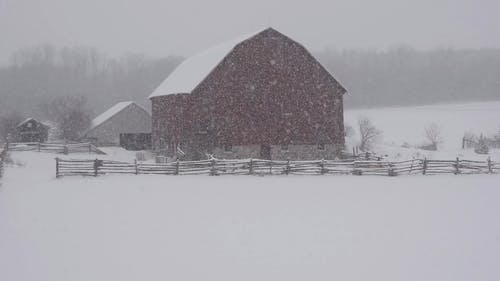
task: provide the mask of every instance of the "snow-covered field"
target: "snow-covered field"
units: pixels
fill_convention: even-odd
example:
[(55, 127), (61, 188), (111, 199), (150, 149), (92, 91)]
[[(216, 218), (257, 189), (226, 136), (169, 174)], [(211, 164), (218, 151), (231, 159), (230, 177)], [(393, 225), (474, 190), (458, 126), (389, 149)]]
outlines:
[[(374, 150), (381, 154), (387, 154), (392, 158), (405, 159), (409, 157), (425, 155), (431, 158), (452, 159), (457, 156), (472, 159), (482, 159), (486, 157), (476, 155), (471, 151), (461, 151), (462, 139), (466, 131), (478, 135), (490, 136), (500, 132), (500, 100), (490, 102), (481, 102), (457, 104), (449, 104), (407, 107), (397, 107), (366, 109), (345, 110), (345, 123), (356, 129), (358, 117), (365, 116), (372, 120), (374, 125), (383, 132), (382, 138)], [(437, 152), (427, 152), (413, 148), (425, 143), (424, 130), (433, 122), (441, 128), (443, 141)], [(347, 140), (347, 144), (350, 148), (358, 143), (357, 135)], [(500, 159), (499, 151), (492, 151), (491, 156), (495, 159)], [(400, 147), (405, 143), (409, 144), (412, 148), (406, 149)]]
[(34, 152), (12, 153), (13, 160), (20, 166), (8, 167), (0, 189), (0, 280), (12, 281), (103, 280), (322, 280), (410, 280), (421, 281), (500, 280), (500, 187), (500, 175), (376, 177), (364, 176), (276, 176), (268, 177), (246, 176), (147, 176), (123, 175), (83, 178), (79, 177), (54, 179), (54, 155)]
[[(500, 280), (500, 175), (460, 175), (383, 177), (361, 176), (221, 176), (178, 176), (116, 175), (84, 178), (78, 177), (55, 179), (55, 157), (76, 158), (93, 158), (97, 156), (85, 154), (64, 156), (37, 152), (17, 152), (10, 154), (15, 164), (7, 167), (4, 178), (0, 180), (0, 280), (12, 281), (105, 280), (260, 280), (410, 280), (421, 281)], [(377, 146), (377, 152), (396, 159), (415, 157), (484, 159), (488, 156), (460, 149), (460, 140), (465, 131), (488, 134), (496, 133), (500, 124), (500, 102), (442, 105), (402, 108), (351, 110), (346, 112), (346, 122), (355, 127), (358, 116), (368, 116), (385, 135)], [(427, 152), (414, 148), (401, 148), (405, 141), (414, 147), (424, 142), (423, 129), (432, 122), (442, 126), (444, 140), (438, 152)], [(132, 162), (136, 154), (116, 148), (102, 148), (109, 154), (98, 158)], [(496, 161), (500, 161), (500, 150), (490, 150), (490, 156)], [(355, 144), (355, 137), (348, 141)]]

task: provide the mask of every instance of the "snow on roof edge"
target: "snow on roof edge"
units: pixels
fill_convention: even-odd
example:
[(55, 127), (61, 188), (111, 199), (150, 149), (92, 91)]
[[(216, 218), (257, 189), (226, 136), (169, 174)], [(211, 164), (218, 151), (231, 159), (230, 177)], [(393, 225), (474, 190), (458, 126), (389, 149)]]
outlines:
[(31, 120), (33, 120), (37, 121), (37, 120), (31, 117), (29, 117), (27, 118), (19, 123), (18, 123), (16, 127), (22, 126), (24, 124)]
[(214, 46), (196, 54), (186, 59), (158, 86), (148, 98), (175, 94), (190, 93), (196, 88), (231, 51), (239, 44), (268, 29), (268, 27), (236, 38)]
[(124, 109), (133, 104), (136, 104), (132, 101), (127, 101), (123, 102), (120, 102), (116, 104), (92, 120), (91, 125), (87, 132), (94, 129), (99, 126)]
[(16, 128), (17, 127), (19, 127), (23, 125), (31, 120), (32, 120), (42, 125), (42, 126), (46, 126), (46, 127), (48, 126), (35, 118), (31, 117), (30, 117), (28, 118), (27, 118), (21, 122), (17, 124)]

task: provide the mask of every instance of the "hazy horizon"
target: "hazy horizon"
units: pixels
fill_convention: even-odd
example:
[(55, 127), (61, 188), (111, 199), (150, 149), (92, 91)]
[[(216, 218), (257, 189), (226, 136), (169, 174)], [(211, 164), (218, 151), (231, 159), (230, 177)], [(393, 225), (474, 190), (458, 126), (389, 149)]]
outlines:
[(199, 3), (190, 0), (178, 2), (173, 1), (95, 0), (79, 1), (49, 0), (42, 3), (32, 0), (0, 0), (0, 32), (2, 40), (0, 47), (0, 65), (7, 63), (14, 52), (22, 48), (45, 44), (57, 46), (92, 46), (111, 56), (120, 56), (127, 53), (140, 53), (155, 57), (165, 57), (171, 55), (188, 56), (223, 41), (266, 27), (272, 27), (302, 43), (313, 51), (321, 51), (328, 48), (341, 49), (362, 49), (385, 50), (397, 46), (404, 45), (421, 50), (440, 48), (500, 48), (500, 20), (495, 14), (500, 8), (500, 2), (489, 0), (476, 1), (466, 0), (453, 1), (441, 0), (406, 1), (388, 0), (372, 2), (340, 0), (335, 3), (324, 1), (238, 1), (220, 0)]

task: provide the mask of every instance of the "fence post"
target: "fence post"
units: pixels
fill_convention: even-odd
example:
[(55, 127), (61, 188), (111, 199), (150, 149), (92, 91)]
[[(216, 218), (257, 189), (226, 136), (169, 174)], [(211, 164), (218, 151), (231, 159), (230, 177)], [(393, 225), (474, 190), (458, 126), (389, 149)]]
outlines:
[(138, 175), (139, 174), (138, 163), (136, 158), (134, 162), (135, 166), (135, 174)]
[(3, 158), (1, 154), (0, 156), (0, 178), (2, 178), (3, 172)]
[(66, 155), (69, 153), (68, 146), (65, 144), (63, 148), (63, 153)]
[(424, 175), (426, 174), (427, 166), (428, 162), (427, 164), (427, 158), (425, 157), (423, 161), (423, 169), (422, 174)]
[(91, 143), (89, 142), (88, 146), (89, 154), (91, 154), (92, 150)]
[(176, 164), (175, 175), (179, 175), (179, 159), (176, 159)]
[(250, 158), (249, 167), (249, 174), (252, 175), (253, 173), (253, 160), (254, 159)]
[(397, 176), (397, 174), (394, 169), (394, 165), (391, 161), (391, 163), (389, 163), (388, 176)]
[(357, 169), (358, 165), (357, 161), (354, 161), (353, 164), (353, 169), (352, 173), (353, 175), (357, 175), (361, 176), (362, 175), (362, 171), (361, 169)]
[(325, 171), (324, 164), (325, 160), (323, 158), (319, 164), (320, 166), (320, 173), (321, 175), (325, 174), (326, 170)]
[(38, 141), (37, 146), (38, 152), (42, 151), (41, 150), (41, 143), (39, 142)]
[(97, 158), (94, 160), (94, 175), (96, 178), (98, 174), (98, 170), (99, 162)]
[(269, 171), (272, 176), (272, 161), (271, 159), (269, 163), (270, 165)]
[(213, 160), (212, 158), (211, 163), (210, 175), (213, 176), (217, 174), (216, 171), (216, 162), (214, 158)]
[(457, 156), (455, 163), (455, 169), (454, 174), (456, 175), (460, 173), (459, 166), (459, 159)]
[(285, 173), (287, 176), (290, 172), (290, 160), (287, 160), (285, 172)]
[(55, 158), (56, 162), (56, 178), (59, 178), (59, 158), (57, 157)]
[(489, 173), (493, 173), (492, 164), (491, 157), (488, 157), (487, 160), (488, 167), (488, 171)]

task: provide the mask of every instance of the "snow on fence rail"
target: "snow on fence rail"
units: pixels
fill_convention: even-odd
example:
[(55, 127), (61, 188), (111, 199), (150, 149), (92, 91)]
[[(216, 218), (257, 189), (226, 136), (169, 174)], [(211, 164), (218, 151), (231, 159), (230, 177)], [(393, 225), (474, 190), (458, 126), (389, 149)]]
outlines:
[(92, 144), (90, 143), (51, 143), (29, 142), (24, 143), (6, 143), (6, 150), (11, 151), (28, 151), (49, 152), (53, 152), (66, 154), (73, 153), (86, 153), (105, 154), (104, 152)]
[(64, 160), (56, 157), (56, 177), (80, 175), (85, 176), (96, 176), (106, 174), (148, 174), (171, 175), (227, 175), (286, 175), (290, 174), (311, 175), (336, 174), (369, 175), (377, 175), (392, 176), (416, 174), (430, 175), (447, 173), (454, 174), (477, 174), (496, 173), (500, 172), (500, 164), (489, 160), (485, 161), (455, 160), (438, 160), (416, 159), (396, 162), (367, 160), (359, 161), (325, 160), (301, 161), (280, 161), (256, 159), (234, 160), (221, 160), (217, 159), (196, 161), (181, 161), (159, 164), (135, 162), (131, 163), (97, 159), (93, 160)]

